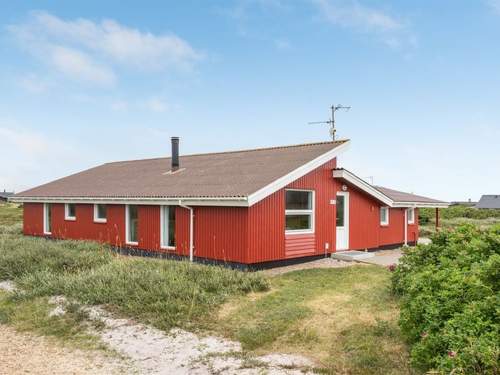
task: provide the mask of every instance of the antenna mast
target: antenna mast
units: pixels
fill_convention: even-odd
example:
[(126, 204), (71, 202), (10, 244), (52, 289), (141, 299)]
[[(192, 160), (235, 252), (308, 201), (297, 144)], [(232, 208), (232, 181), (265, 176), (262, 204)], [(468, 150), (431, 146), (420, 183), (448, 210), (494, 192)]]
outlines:
[(347, 111), (352, 108), (349, 106), (344, 106), (340, 104), (338, 105), (332, 105), (331, 108), (331, 117), (330, 119), (326, 121), (310, 122), (307, 124), (326, 124), (330, 125), (330, 134), (332, 138), (332, 140), (336, 140), (335, 116), (335, 112), (342, 109)]

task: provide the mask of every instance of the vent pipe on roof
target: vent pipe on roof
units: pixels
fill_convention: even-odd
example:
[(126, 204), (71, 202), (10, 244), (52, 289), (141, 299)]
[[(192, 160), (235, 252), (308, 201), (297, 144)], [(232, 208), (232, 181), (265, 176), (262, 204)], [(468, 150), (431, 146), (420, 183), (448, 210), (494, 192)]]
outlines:
[(178, 170), (180, 165), (179, 160), (179, 137), (171, 137), (171, 170), (174, 171)]

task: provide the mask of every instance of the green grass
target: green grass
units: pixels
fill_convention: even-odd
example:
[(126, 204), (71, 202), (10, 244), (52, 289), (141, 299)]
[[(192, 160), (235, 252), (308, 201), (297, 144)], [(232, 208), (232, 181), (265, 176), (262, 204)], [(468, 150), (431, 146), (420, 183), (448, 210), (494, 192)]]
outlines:
[(409, 373), (407, 349), (401, 337), (397, 323), (398, 315), (397, 303), (389, 291), (390, 273), (382, 268), (374, 266), (354, 266), (354, 267), (331, 269), (312, 269), (294, 272), (273, 278), (270, 292), (254, 294), (234, 299), (222, 308), (215, 330), (241, 341), (245, 349), (261, 353), (272, 351), (282, 351), (307, 355), (320, 362), (324, 373), (378, 374), (400, 374)]
[(66, 313), (61, 316), (50, 316), (50, 311), (55, 307), (48, 302), (48, 297), (33, 298), (27, 299), (15, 294), (13, 295), (0, 291), (0, 324), (8, 324), (20, 331), (25, 331), (34, 332), (40, 335), (55, 337), (67, 343), (72, 344), (80, 348), (91, 349), (103, 349), (104, 347), (100, 342), (97, 337), (88, 333), (88, 318), (76, 304), (69, 304), (66, 308)]
[(0, 202), (0, 225), (11, 225), (21, 223), (22, 219), (22, 208), (17, 204), (8, 203)]

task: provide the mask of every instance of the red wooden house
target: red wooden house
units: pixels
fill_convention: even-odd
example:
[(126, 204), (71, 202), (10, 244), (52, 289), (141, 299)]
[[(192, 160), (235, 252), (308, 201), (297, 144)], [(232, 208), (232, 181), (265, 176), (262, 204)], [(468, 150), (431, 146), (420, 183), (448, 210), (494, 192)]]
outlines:
[(349, 146), (348, 140), (218, 153), (178, 156), (178, 137), (172, 139), (172, 157), (108, 163), (49, 183), (15, 195), (12, 201), (24, 203), (24, 234), (56, 238), (101, 240), (119, 248), (250, 265), (324, 255), (348, 249), (373, 249), (415, 243), (418, 239), (418, 207), (447, 207), (447, 203), (428, 198), (371, 185), (345, 169), (337, 168), (336, 157)]

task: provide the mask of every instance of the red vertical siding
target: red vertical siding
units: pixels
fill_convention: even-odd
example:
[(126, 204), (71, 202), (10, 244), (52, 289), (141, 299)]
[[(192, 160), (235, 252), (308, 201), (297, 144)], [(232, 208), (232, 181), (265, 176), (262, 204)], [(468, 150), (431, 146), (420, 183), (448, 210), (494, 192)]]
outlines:
[(23, 233), (26, 235), (30, 235), (43, 236), (43, 204), (37, 203), (24, 203), (23, 206)]
[(154, 250), (160, 250), (160, 206), (140, 205), (142, 206), (138, 206), (138, 247), (143, 249)]
[(248, 221), (247, 208), (233, 207), (207, 207), (195, 207), (195, 256), (233, 262), (246, 262)]
[(397, 244), (404, 242), (404, 208), (389, 208), (389, 226), (380, 226), (380, 246)]
[[(348, 186), (349, 198), (349, 249), (366, 249), (378, 247), (379, 239), (379, 208), (380, 206), (378, 202), (356, 188), (349, 184), (343, 183)], [(342, 184), (338, 184), (338, 191), (341, 191)]]
[[(190, 227), (190, 212), (188, 209), (180, 207), (176, 207), (176, 254), (182, 255), (189, 256)], [(195, 227), (194, 233), (196, 233), (196, 207), (195, 210), (194, 222), (195, 220), (194, 229)], [(196, 244), (194, 249), (196, 252)]]
[[(76, 204), (76, 221), (65, 220), (64, 208), (64, 204), (52, 204), (52, 237), (63, 239), (79, 239), (92, 240), (109, 243), (116, 246), (123, 246), (125, 233), (125, 210), (123, 205), (108, 205), (107, 210), (107, 223), (95, 223), (93, 220), (93, 204)], [(43, 223), (43, 203), (40, 216)]]
[[(253, 263), (282, 259), (287, 257), (324, 254), (326, 243), (329, 247), (328, 253), (332, 251), (335, 238), (335, 228), (334, 224), (335, 214), (335, 206), (330, 204), (330, 200), (335, 198), (335, 182), (332, 176), (332, 171), (336, 166), (336, 158), (292, 183), (249, 208), (248, 251), (249, 251), (248, 262)], [(297, 241), (290, 237), (297, 235), (287, 236), (285, 241), (285, 193), (286, 188), (315, 190), (315, 230), (313, 235), (309, 235), (308, 240), (302, 243), (302, 247), (297, 245)], [(287, 256), (284, 244), (288, 243), (291, 247), (294, 242), (293, 249)], [(310, 245), (313, 239), (314, 248)]]
[(248, 209), (248, 252), (247, 259), (248, 263), (253, 263), (281, 259), (285, 258), (285, 213), (284, 190), (279, 191), (267, 197)]

